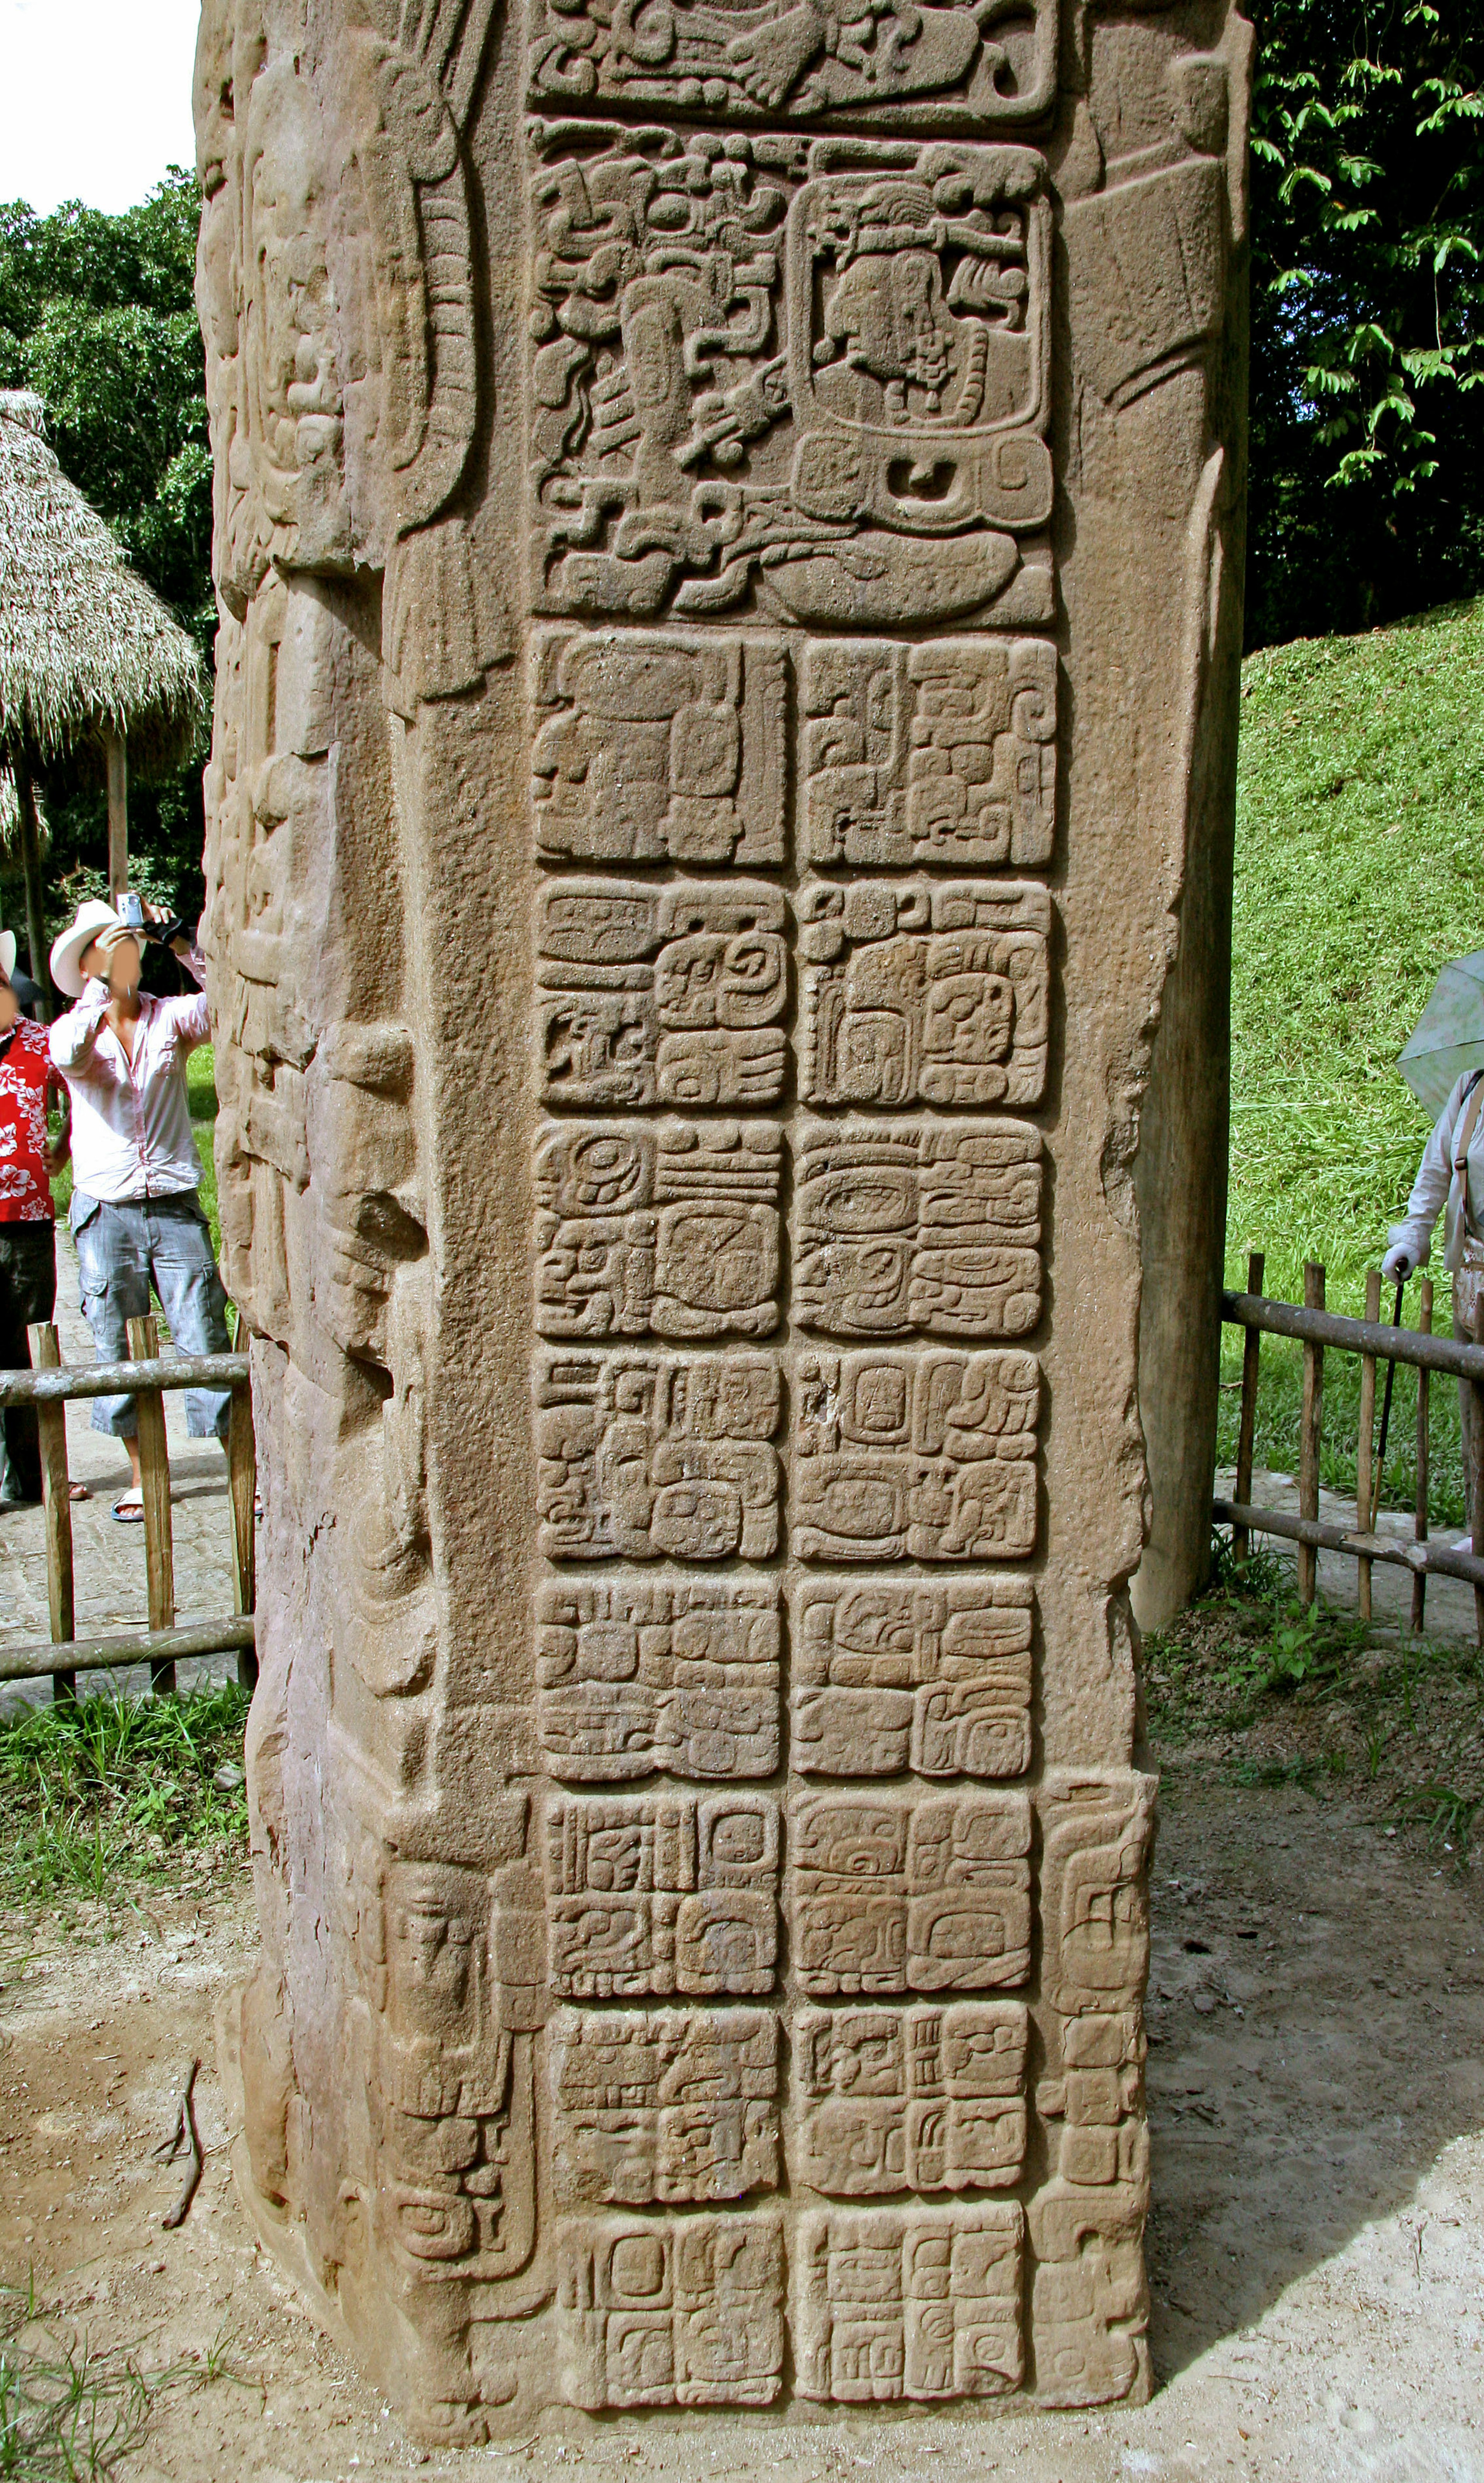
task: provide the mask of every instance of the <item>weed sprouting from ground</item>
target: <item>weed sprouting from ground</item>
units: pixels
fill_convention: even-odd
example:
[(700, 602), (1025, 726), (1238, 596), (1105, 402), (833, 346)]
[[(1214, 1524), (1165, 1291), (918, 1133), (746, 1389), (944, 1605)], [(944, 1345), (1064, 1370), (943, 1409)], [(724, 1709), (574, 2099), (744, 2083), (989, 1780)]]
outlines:
[(1421, 1825), (1427, 1830), (1429, 1844), (1453, 1854), (1458, 1868), (1466, 1867), (1477, 1815), (1484, 1802), (1484, 1797), (1461, 1795), (1450, 1786), (1431, 1782), (1409, 1795), (1403, 1796), (1397, 1805), (1400, 1816)]
[(154, 2400), (168, 2388), (199, 2388), (232, 2376), (225, 2337), (218, 2336), (203, 2357), (146, 2373), (133, 2355), (115, 2349), (96, 2351), (54, 2312), (38, 2305), (33, 2281), (24, 2287), (0, 2285), (0, 2476), (7, 2483), (106, 2483), (146, 2438)]
[(219, 1865), (245, 1850), (247, 1816), (241, 1763), (247, 1697), (235, 1684), (178, 1695), (124, 1698), (112, 1692), (34, 1708), (0, 1725), (0, 1895), (31, 1903), (84, 1898), (103, 1903), (120, 1886), (171, 1871), (185, 1847), (202, 1850)]
[(1415, 1828), (1467, 1867), (1484, 1819), (1484, 1682), (1476, 1650), (1366, 1626), (1317, 1602), (1304, 1607), (1292, 1590), (1292, 1572), (1256, 1544), (1245, 1566), (1235, 1564), (1228, 1541), (1216, 1538), (1209, 1588), (1167, 1630), (1145, 1639), (1144, 1672), (1150, 1727), (1160, 1766), (1178, 1775), (1186, 1763), (1247, 1788), (1292, 1786), (1322, 1802), (1342, 1788), (1377, 1814)]

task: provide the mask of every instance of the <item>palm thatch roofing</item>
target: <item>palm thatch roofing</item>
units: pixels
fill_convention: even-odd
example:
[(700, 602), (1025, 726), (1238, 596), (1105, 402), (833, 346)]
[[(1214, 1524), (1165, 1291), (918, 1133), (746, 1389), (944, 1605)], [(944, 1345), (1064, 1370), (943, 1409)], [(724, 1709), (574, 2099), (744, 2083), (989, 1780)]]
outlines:
[(65, 756), (101, 758), (105, 732), (127, 739), (131, 767), (146, 774), (177, 763), (189, 754), (205, 704), (199, 650), (151, 589), (129, 568), (112, 531), (63, 471), (45, 438), (42, 400), (29, 391), (0, 391), (0, 763), (18, 761), (36, 769)]
[[(9, 767), (0, 764), (0, 852), (13, 853), (17, 849), (19, 835), (19, 801), (14, 776)], [(44, 804), (40, 791), (34, 791), (40, 832), (43, 847), (47, 840), (48, 830)]]

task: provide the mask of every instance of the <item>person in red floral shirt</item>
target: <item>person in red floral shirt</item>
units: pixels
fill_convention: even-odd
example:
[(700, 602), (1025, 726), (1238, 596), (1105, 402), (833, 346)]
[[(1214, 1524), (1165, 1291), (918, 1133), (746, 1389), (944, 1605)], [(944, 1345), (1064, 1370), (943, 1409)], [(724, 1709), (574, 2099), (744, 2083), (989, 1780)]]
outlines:
[[(47, 1029), (25, 1017), (10, 979), (15, 957), (14, 934), (0, 932), (0, 1368), (11, 1370), (29, 1367), (28, 1322), (51, 1321), (56, 1294), (55, 1226), (49, 1177), (66, 1161), (66, 1138), (49, 1139), (46, 1114), (53, 1100), (66, 1106), (66, 1089), (51, 1062)], [(9, 1406), (4, 1411), (5, 1479), (0, 1490), (0, 1508), (39, 1501), (42, 1495), (37, 1416), (33, 1407)]]

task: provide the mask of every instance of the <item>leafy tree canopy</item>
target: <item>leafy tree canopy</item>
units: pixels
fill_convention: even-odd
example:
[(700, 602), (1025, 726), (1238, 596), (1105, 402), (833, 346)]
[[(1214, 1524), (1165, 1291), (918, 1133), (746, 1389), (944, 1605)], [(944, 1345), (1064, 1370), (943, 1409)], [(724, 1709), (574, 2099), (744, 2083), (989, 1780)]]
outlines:
[[(1253, 125), (1252, 440), (1247, 611), (1250, 645), (1366, 627), (1484, 586), (1484, 0), (1257, 0), (1259, 49)], [(202, 351), (192, 299), (198, 202), (192, 174), (173, 167), (142, 205), (114, 217), (73, 202), (40, 218), (20, 202), (0, 206), (0, 386), (39, 389), (62, 464), (114, 527), (128, 555), (210, 654), (215, 616), (209, 575), (211, 506)], [(201, 808), (199, 761), (163, 786), (131, 789), (131, 841), (141, 884), (188, 907), (200, 901)], [(102, 793), (59, 770), (48, 788), (58, 911), (105, 853)]]
[(1484, 11), (1479, 0), (1259, 0), (1253, 128), (1252, 417), (1247, 627), (1250, 645), (1370, 627), (1484, 586)]
[[(41, 218), (22, 202), (0, 204), (0, 387), (34, 387), (45, 400), (50, 440), (66, 471), (111, 524), (129, 559), (211, 656), (215, 610), (210, 579), (211, 487), (204, 393), (204, 363), (193, 295), (199, 200), (194, 175), (172, 167), (143, 204), (117, 216), (71, 202)], [(200, 753), (162, 785), (130, 785), (130, 830), (135, 884), (188, 910), (202, 902)], [(99, 786), (65, 765), (52, 770), (46, 788), (52, 846), (48, 876), (49, 911), (61, 918), (82, 893), (100, 890), (106, 850), (106, 799)], [(19, 921), (18, 871), (1, 867), (7, 920)]]

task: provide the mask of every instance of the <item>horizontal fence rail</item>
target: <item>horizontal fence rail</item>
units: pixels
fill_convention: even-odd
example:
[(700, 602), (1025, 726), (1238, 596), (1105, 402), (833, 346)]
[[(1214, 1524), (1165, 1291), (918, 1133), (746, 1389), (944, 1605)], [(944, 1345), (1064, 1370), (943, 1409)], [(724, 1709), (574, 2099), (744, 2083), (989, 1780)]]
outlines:
[[(1465, 1436), (1465, 1488), (1472, 1540), (1471, 1551), (1434, 1546), (1427, 1537), (1431, 1374), (1456, 1376), (1471, 1398), (1474, 1428), (1484, 1440), (1484, 1335), (1477, 1321), (1473, 1341), (1433, 1334), (1433, 1284), (1420, 1282), (1418, 1327), (1410, 1330), (1396, 1323), (1380, 1321), (1381, 1274), (1372, 1269), (1365, 1280), (1366, 1318), (1358, 1320), (1331, 1313), (1325, 1306), (1325, 1268), (1307, 1263), (1303, 1306), (1268, 1298), (1262, 1292), (1264, 1254), (1252, 1253), (1245, 1293), (1223, 1292), (1221, 1320), (1245, 1331), (1234, 1493), (1212, 1501), (1213, 1523), (1231, 1526), (1234, 1561), (1245, 1564), (1253, 1533), (1292, 1541), (1298, 1546), (1298, 1587), (1302, 1602), (1312, 1603), (1316, 1589), (1316, 1556), (1322, 1549), (1357, 1559), (1361, 1618), (1371, 1619), (1371, 1568), (1377, 1562), (1412, 1572), (1411, 1626), (1424, 1627), (1426, 1578), (1447, 1576), (1473, 1587), (1478, 1642), (1484, 1646), (1484, 1480), (1471, 1464)], [(1297, 1515), (1258, 1506), (1252, 1500), (1260, 1334), (1294, 1338), (1305, 1346)], [(1325, 1522), (1318, 1517), (1323, 1414), (1323, 1368), (1326, 1349), (1359, 1355), (1362, 1367), (1355, 1528)], [(1417, 1485), (1411, 1543), (1376, 1532), (1394, 1370), (1399, 1363), (1418, 1369)], [(1379, 1450), (1375, 1438), (1377, 1370), (1387, 1365)]]
[(1484, 1345), (1463, 1343), (1441, 1336), (1337, 1315), (1251, 1295), (1223, 1293), (1222, 1317), (1225, 1323), (1296, 1339), (1309, 1343), (1442, 1372), (1484, 1384)]
[[(50, 1322), (28, 1328), (32, 1369), (0, 1372), (0, 1405), (34, 1405), (40, 1433), (50, 1630), (49, 1642), (0, 1647), (0, 1682), (51, 1676), (54, 1698), (75, 1696), (77, 1671), (148, 1664), (154, 1692), (173, 1690), (177, 1660), (236, 1651), (238, 1682), (250, 1690), (255, 1683), (255, 1552), (256, 1461), (251, 1398), (251, 1360), (246, 1353), (162, 1356), (153, 1317), (128, 1321), (129, 1360), (71, 1367), (61, 1364), (59, 1332)], [(146, 1629), (76, 1638), (75, 1579), (65, 1407), (68, 1401), (130, 1395), (136, 1398), (148, 1615)], [(176, 1625), (170, 1469), (164, 1412), (165, 1391), (202, 1387), (230, 1394), (226, 1454), (232, 1545), (234, 1612), (223, 1617)]]
[(1338, 1552), (1409, 1569), (1415, 1575), (1444, 1575), (1478, 1588), (1484, 1586), (1484, 1557), (1421, 1542), (1406, 1543), (1395, 1538), (1348, 1530), (1339, 1526), (1218, 1498), (1211, 1503), (1214, 1522), (1243, 1526), (1248, 1532), (1268, 1534), (1314, 1548)]
[[(163, 1632), (117, 1633), (66, 1642), (73, 1670), (122, 1669), (143, 1663), (200, 1658), (223, 1652), (252, 1652), (255, 1646), (255, 1618), (251, 1613), (212, 1622), (187, 1623)], [(0, 1681), (35, 1678), (54, 1670), (57, 1643), (44, 1642), (13, 1647), (0, 1646)]]
[(203, 1388), (226, 1391), (248, 1386), (251, 1375), (250, 1358), (244, 1354), (229, 1353), (221, 1355), (152, 1357), (136, 1361), (38, 1370), (0, 1372), (0, 1405), (54, 1402), (136, 1393), (141, 1388), (167, 1390)]

